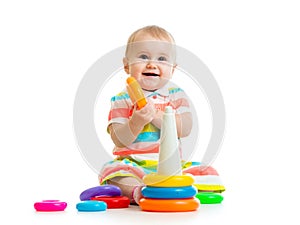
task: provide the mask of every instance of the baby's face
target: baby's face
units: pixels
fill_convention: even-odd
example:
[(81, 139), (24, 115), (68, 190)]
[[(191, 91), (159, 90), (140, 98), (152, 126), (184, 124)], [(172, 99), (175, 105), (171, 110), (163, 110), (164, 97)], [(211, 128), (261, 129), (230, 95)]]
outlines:
[(139, 83), (144, 90), (153, 91), (158, 89), (164, 86), (171, 78), (173, 74), (175, 66), (175, 46), (171, 43), (167, 41), (163, 40), (158, 40), (147, 34), (140, 34), (136, 39), (134, 43), (130, 47), (126, 58), (124, 58), (124, 65), (125, 71), (133, 77), (137, 79)]

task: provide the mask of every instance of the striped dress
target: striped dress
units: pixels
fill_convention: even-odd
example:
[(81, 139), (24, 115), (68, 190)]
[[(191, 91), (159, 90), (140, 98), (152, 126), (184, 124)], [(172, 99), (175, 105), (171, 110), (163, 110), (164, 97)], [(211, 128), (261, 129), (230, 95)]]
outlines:
[[(154, 92), (143, 91), (147, 99), (151, 98), (154, 105), (157, 110), (164, 111), (166, 106), (172, 106), (176, 113), (177, 114), (190, 111), (189, 107), (189, 103), (188, 99), (183, 90), (177, 87), (167, 85), (161, 89)], [(159, 149), (160, 134), (160, 130), (152, 124), (148, 123), (144, 128), (141, 133), (137, 136), (136, 140), (129, 146), (122, 148), (115, 147), (113, 150), (114, 155), (123, 155), (158, 153)], [(108, 126), (113, 123), (118, 123), (125, 124), (132, 115), (134, 106), (131, 101), (128, 93), (124, 91), (115, 96), (111, 100), (111, 109), (109, 113)]]
[[(159, 129), (149, 122), (143, 129), (132, 144), (128, 146), (120, 148), (115, 146), (112, 153), (117, 157), (113, 161), (107, 162), (103, 167), (99, 175), (99, 180), (100, 184), (105, 184), (107, 180), (121, 176), (130, 176), (142, 181), (143, 176), (150, 173), (156, 172), (160, 140), (160, 129)], [(190, 112), (190, 106), (188, 97), (182, 89), (170, 82), (162, 88), (153, 92), (144, 91), (144, 94), (147, 99), (151, 99), (156, 109), (159, 110), (164, 111), (166, 106), (171, 106), (174, 110), (176, 114), (182, 114), (180, 113)], [(126, 124), (132, 115), (134, 106), (127, 92), (128, 91), (123, 91), (111, 98), (111, 107), (108, 118), (108, 126), (114, 123)], [(190, 170), (194, 170), (200, 166), (200, 162), (188, 162), (182, 161), (183, 172), (188, 169)], [(182, 151), (180, 147), (179, 147), (180, 151)]]

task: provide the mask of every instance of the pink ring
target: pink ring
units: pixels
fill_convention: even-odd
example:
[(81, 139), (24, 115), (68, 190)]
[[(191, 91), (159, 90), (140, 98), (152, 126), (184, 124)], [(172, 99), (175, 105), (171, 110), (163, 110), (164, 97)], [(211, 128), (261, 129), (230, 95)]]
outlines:
[(36, 202), (34, 205), (34, 209), (35, 207), (36, 211), (50, 212), (51, 211), (64, 211), (67, 206), (67, 204), (66, 202), (62, 202), (58, 200), (44, 200), (40, 202)]

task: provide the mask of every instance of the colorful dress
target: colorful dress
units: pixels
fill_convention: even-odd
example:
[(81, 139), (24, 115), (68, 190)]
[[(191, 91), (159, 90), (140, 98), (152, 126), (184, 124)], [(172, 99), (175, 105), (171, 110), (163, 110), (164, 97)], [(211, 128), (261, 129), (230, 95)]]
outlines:
[[(131, 145), (122, 148), (114, 147), (113, 154), (117, 156), (114, 160), (106, 163), (100, 172), (99, 177), (100, 184), (105, 184), (107, 180), (121, 176), (130, 176), (134, 177), (142, 182), (142, 178), (147, 174), (156, 172), (157, 167), (160, 138), (160, 129), (159, 129), (149, 122)], [(188, 97), (182, 89), (168, 82), (164, 87), (153, 92), (144, 91), (144, 94), (147, 99), (151, 98), (156, 109), (164, 111), (166, 106), (170, 106), (174, 109), (176, 114), (190, 112), (190, 105)], [(183, 173), (189, 173), (195, 176), (195, 186), (200, 190), (224, 191), (224, 187), (221, 182), (217, 173), (213, 168), (204, 169), (199, 162), (190, 162), (182, 161), (182, 165)], [(134, 106), (127, 92), (124, 91), (111, 98), (111, 108), (108, 119), (108, 126), (114, 123), (119, 123), (123, 124), (127, 123), (133, 112)], [(179, 149), (182, 151), (179, 140)]]

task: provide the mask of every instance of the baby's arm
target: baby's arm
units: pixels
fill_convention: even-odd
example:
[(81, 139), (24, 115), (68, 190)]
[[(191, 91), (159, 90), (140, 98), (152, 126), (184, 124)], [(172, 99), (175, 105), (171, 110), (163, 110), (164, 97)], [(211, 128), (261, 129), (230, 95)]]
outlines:
[(192, 114), (189, 112), (183, 112), (185, 113), (177, 114), (175, 115), (176, 121), (177, 133), (179, 138), (186, 137), (190, 134), (192, 127)]
[(142, 109), (138, 110), (134, 110), (134, 111), (131, 118), (124, 124), (116, 123), (112, 123), (108, 128), (109, 132), (114, 143), (117, 147), (123, 147), (128, 146), (134, 142), (138, 135), (142, 130), (144, 126), (152, 121), (154, 117), (155, 113), (155, 109), (153, 104), (150, 100)]
[[(179, 138), (185, 137), (189, 135), (191, 131), (192, 127), (192, 114), (189, 112), (185, 112), (180, 114), (175, 114), (176, 124), (177, 130), (177, 134)], [(159, 110), (156, 114), (153, 120), (152, 119), (152, 124), (161, 129), (161, 127), (163, 115), (164, 112)]]

